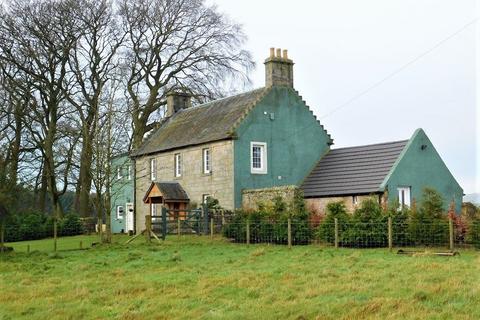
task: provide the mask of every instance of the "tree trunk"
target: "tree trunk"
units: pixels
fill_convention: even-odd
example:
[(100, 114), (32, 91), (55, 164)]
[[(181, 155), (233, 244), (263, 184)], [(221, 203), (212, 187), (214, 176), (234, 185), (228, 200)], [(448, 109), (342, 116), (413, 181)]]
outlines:
[(80, 216), (85, 217), (91, 216), (90, 211), (90, 193), (92, 181), (91, 171), (92, 161), (92, 146), (90, 134), (88, 132), (83, 134), (83, 144), (81, 153), (81, 157), (79, 179), (79, 185), (78, 208)]

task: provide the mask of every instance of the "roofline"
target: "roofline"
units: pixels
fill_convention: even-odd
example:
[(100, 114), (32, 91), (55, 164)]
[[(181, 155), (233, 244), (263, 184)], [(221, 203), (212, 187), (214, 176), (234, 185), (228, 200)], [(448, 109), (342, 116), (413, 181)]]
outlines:
[(422, 132), (423, 132), (423, 129), (419, 128), (417, 129), (416, 129), (411, 137), (399, 155), (382, 182), (380, 185), (380, 189), (384, 191), (386, 187), (386, 185), (388, 181), (405, 155), (407, 151), (410, 147), (417, 136)]
[(336, 194), (320, 195), (304, 196), (305, 199), (324, 198), (339, 197), (351, 196), (360, 195), (360, 196), (367, 195), (378, 195), (383, 193), (385, 191), (379, 190), (375, 191), (369, 192), (353, 193), (348, 193)]
[[(332, 148), (331, 151), (340, 150), (350, 149), (357, 148), (375, 146), (385, 145), (388, 144), (397, 143), (410, 141), (412, 139), (405, 139), (403, 140), (399, 140), (384, 142), (370, 144), (353, 146), (337, 148)], [(416, 130), (420, 130), (422, 129), (418, 129)]]
[(225, 138), (224, 138), (205, 141), (206, 142), (194, 143), (180, 146), (151, 152), (138, 154), (134, 154), (130, 155), (130, 158), (134, 159), (139, 157), (153, 155), (166, 152), (183, 149), (189, 147), (207, 144), (210, 143), (229, 140), (234, 140), (237, 138), (233, 136)]

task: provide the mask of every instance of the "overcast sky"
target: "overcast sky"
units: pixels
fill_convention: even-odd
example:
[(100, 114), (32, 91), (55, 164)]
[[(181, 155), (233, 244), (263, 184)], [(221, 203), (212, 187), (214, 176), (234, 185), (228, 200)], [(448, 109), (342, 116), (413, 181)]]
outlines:
[(480, 21), (475, 20), (480, 16), (479, 1), (399, 0), (336, 0), (320, 1), (298, 0), (209, 0), (218, 5), (219, 10), (243, 26), (248, 38), (247, 49), (251, 51), (257, 64), (256, 70), (252, 73), (253, 87), (264, 86), (264, 60), (268, 55), (270, 47), (288, 49), (290, 58), (294, 61), (294, 82), (297, 89), (334, 139), (334, 147), (359, 145), (410, 138), (416, 128), (423, 128), (454, 175), (467, 193), (480, 192), (480, 184), (476, 176), (480, 170), (478, 144), (480, 133), (478, 129), (479, 116), (476, 95), (480, 93), (479, 84), (476, 80), (480, 70), (476, 60), (479, 51)]

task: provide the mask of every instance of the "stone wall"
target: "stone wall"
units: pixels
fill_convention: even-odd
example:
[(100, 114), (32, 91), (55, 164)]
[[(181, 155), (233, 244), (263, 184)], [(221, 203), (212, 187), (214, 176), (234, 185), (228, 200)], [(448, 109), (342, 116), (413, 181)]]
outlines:
[(249, 210), (254, 210), (258, 209), (258, 204), (261, 203), (266, 203), (264, 204), (272, 203), (274, 198), (279, 196), (283, 199), (285, 203), (290, 203), (293, 199), (295, 191), (299, 187), (293, 186), (280, 186), (278, 187), (267, 188), (259, 189), (251, 189), (242, 191), (242, 208)]
[[(153, 157), (157, 159), (157, 181), (177, 181), (187, 193), (191, 203), (202, 204), (203, 195), (207, 194), (219, 200), (219, 204), (226, 209), (233, 209), (234, 205), (233, 176), (233, 142), (229, 140), (189, 147), (177, 150), (162, 153), (150, 156), (145, 156), (137, 158), (135, 163), (136, 169), (136, 231), (139, 232), (145, 228), (145, 216), (149, 211), (148, 205), (143, 203), (143, 198), (147, 190), (151, 183), (150, 174), (150, 161)], [(211, 151), (211, 174), (203, 174), (203, 159), (202, 150), (209, 147)], [(174, 154), (180, 153), (182, 157), (182, 177), (174, 177)]]
[(326, 208), (328, 203), (332, 202), (343, 201), (349, 213), (353, 213), (353, 212), (361, 203), (364, 200), (371, 197), (375, 197), (375, 199), (379, 199), (379, 195), (357, 195), (357, 204), (355, 204), (353, 200), (353, 196), (333, 197), (313, 198), (309, 198), (305, 199), (306, 204), (306, 208), (312, 213), (319, 214), (326, 214)]

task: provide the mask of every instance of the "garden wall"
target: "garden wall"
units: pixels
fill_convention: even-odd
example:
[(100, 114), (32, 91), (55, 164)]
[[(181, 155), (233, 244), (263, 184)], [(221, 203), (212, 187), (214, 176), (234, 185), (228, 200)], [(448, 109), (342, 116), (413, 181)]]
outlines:
[(285, 203), (289, 203), (293, 200), (295, 192), (299, 188), (296, 186), (280, 186), (278, 187), (267, 188), (257, 189), (253, 189), (243, 190), (242, 195), (242, 208), (249, 210), (257, 210), (259, 203), (265, 204), (269, 204), (273, 203), (274, 198), (281, 197)]

